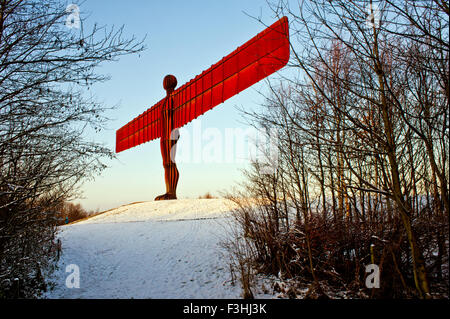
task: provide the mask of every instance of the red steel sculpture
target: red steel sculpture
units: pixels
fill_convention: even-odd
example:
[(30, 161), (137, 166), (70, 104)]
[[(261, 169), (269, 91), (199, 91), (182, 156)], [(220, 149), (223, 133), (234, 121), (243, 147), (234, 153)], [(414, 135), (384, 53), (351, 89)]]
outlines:
[(196, 77), (175, 90), (177, 83), (175, 76), (169, 74), (164, 78), (163, 86), (166, 91), (166, 97), (137, 117), (116, 131), (116, 153), (120, 152), (157, 138), (161, 138), (160, 143), (165, 173), (166, 193), (155, 198), (157, 200), (176, 199), (176, 189), (179, 176), (175, 161), (176, 144), (179, 138), (178, 129), (214, 107), (285, 66), (289, 59), (289, 29), (287, 17), (283, 17), (209, 68)]

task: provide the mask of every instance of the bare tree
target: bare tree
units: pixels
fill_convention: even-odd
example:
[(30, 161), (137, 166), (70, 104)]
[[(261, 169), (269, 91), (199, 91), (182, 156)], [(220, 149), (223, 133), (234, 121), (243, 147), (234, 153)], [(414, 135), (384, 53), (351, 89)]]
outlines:
[(77, 194), (80, 182), (97, 174), (105, 167), (101, 158), (114, 156), (111, 150), (99, 144), (85, 140), (84, 133), (88, 130), (97, 132), (103, 128), (106, 120), (101, 114), (106, 109), (88, 93), (94, 83), (105, 81), (109, 78), (94, 71), (102, 62), (115, 61), (121, 56), (143, 51), (142, 42), (132, 38), (123, 38), (123, 27), (119, 29), (95, 26), (89, 32), (83, 28), (83, 16), (79, 28), (68, 28), (66, 24), (68, 18), (65, 3), (55, 0), (42, 1), (30, 0), (0, 0), (0, 297), (34, 297), (42, 287), (42, 280), (36, 281), (36, 276), (42, 279), (42, 272), (51, 264), (52, 246), (57, 224), (57, 207)]
[[(279, 172), (283, 172), (283, 183), (274, 183), (253, 170), (252, 181), (258, 180), (258, 188), (246, 188), (251, 195), (265, 184), (273, 188), (272, 193), (288, 194), (285, 200), (278, 198), (278, 215), (282, 216), (290, 210), (299, 211), (296, 223), (280, 230), (279, 238), (290, 238), (292, 249), (302, 246), (306, 258), (304, 262), (295, 262), (305, 257), (298, 250), (295, 259), (284, 263), (304, 266), (305, 262), (315, 283), (333, 273), (349, 286), (361, 287), (362, 264), (377, 263), (382, 267), (384, 287), (377, 294), (381, 296), (414, 295), (423, 299), (432, 297), (432, 286), (438, 290), (442, 283), (442, 262), (448, 258), (448, 166), (449, 122), (448, 87), (449, 79), (448, 4), (438, 0), (407, 1), (337, 0), (309, 0), (300, 2), (278, 1), (269, 4), (276, 16), (288, 15), (291, 29), (291, 67), (300, 72), (294, 77), (284, 78), (280, 87), (271, 86), (266, 106), (259, 112), (244, 112), (256, 125), (278, 127), (281, 132), (279, 144), (280, 159)], [(292, 267), (287, 267), (292, 274), (299, 275)], [(296, 234), (295, 229), (301, 231), (302, 237)], [(253, 232), (265, 232), (263, 227)], [(259, 197), (266, 198), (261, 191)]]

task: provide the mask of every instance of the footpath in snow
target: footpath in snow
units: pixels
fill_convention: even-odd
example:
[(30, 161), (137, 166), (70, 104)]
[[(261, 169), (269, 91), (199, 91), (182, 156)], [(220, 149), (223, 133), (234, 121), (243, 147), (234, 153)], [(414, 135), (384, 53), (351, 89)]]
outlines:
[[(45, 298), (223, 298), (241, 298), (241, 289), (239, 281), (232, 285), (227, 261), (219, 244), (225, 235), (228, 218), (232, 203), (224, 199), (180, 199), (182, 200), (135, 203), (117, 208), (83, 221), (61, 227), (60, 236), (63, 250), (59, 264), (59, 268), (54, 275), (56, 286), (44, 295)], [(66, 288), (66, 266), (76, 264), (80, 270), (80, 288)]]

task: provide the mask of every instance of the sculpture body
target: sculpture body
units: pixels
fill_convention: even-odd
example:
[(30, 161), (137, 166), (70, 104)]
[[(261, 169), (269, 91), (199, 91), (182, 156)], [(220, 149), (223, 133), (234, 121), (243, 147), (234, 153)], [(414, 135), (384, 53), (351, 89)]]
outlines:
[(178, 130), (174, 127), (173, 118), (173, 99), (172, 94), (177, 84), (176, 76), (168, 75), (164, 78), (163, 85), (167, 93), (160, 115), (162, 125), (161, 130), (161, 137), (160, 144), (164, 170), (166, 189), (166, 193), (155, 198), (155, 200), (163, 200), (176, 199), (176, 188), (179, 177), (179, 173), (175, 161), (176, 144), (179, 138)]
[(176, 191), (179, 175), (175, 162), (176, 144), (178, 140), (177, 128), (181, 127), (231, 97), (242, 91), (286, 65), (289, 59), (289, 29), (287, 17), (283, 17), (260, 33), (226, 56), (196, 77), (175, 90), (178, 81), (173, 75), (169, 75), (164, 78), (163, 85), (166, 91), (166, 97), (137, 117), (116, 131), (116, 149), (117, 153), (160, 137), (161, 151), (165, 175), (166, 193), (155, 198), (155, 200), (176, 199)]

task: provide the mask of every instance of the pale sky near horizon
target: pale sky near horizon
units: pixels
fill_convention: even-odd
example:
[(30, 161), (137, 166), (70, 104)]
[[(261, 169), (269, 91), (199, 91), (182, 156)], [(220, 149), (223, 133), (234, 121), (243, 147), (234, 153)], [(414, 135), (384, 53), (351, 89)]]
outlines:
[[(147, 35), (145, 42), (147, 48), (143, 53), (123, 57), (118, 61), (101, 66), (98, 72), (112, 76), (110, 81), (95, 86), (95, 96), (107, 106), (117, 105), (117, 108), (104, 114), (111, 119), (107, 125), (108, 129), (86, 138), (104, 144), (113, 150), (115, 146), (115, 131), (164, 97), (165, 93), (162, 86), (162, 79), (167, 74), (175, 75), (180, 86), (213, 64), (264, 29), (264, 25), (246, 15), (261, 16), (265, 24), (270, 25), (276, 20), (264, 0), (170, 1), (109, 1), (87, 0), (80, 5), (81, 17), (88, 15), (83, 26), (87, 28), (94, 23), (119, 26), (124, 25), (124, 36), (135, 36), (140, 39)], [(225, 139), (226, 131), (248, 128), (236, 107), (254, 108), (265, 101), (257, 90), (264, 90), (265, 85), (262, 81), (216, 107), (185, 127), (188, 133), (181, 136), (179, 143), (189, 147), (191, 161), (179, 163), (180, 178), (177, 191), (179, 198), (196, 197), (210, 191), (214, 196), (229, 190), (243, 180), (241, 170), (249, 164), (239, 159), (234, 145), (226, 145)], [(165, 192), (162, 162), (158, 139), (117, 154), (117, 159), (104, 162), (109, 166), (101, 174), (82, 186), (83, 198), (75, 200), (89, 210), (104, 210), (137, 201), (148, 201)], [(194, 126), (198, 130), (201, 125), (200, 146), (206, 146), (212, 135), (219, 134), (222, 139), (219, 163), (206, 161), (203, 156), (206, 151), (192, 146), (194, 137)], [(226, 160), (225, 154), (232, 155)]]

